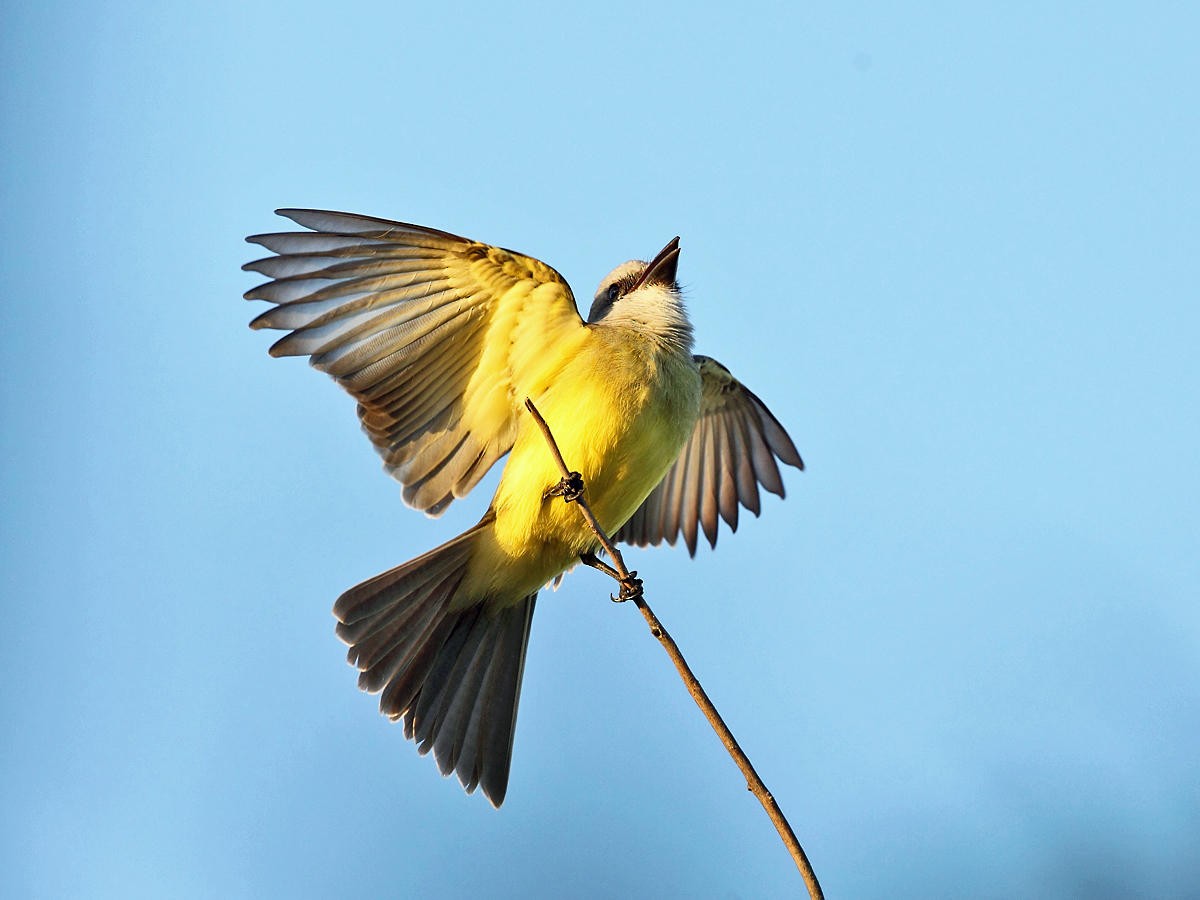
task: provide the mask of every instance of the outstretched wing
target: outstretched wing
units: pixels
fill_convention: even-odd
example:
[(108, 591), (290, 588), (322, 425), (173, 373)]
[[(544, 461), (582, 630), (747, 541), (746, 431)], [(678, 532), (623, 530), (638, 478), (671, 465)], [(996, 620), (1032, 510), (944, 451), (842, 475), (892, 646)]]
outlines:
[(803, 469), (803, 461), (787, 433), (759, 398), (737, 381), (721, 364), (706, 356), (696, 356), (702, 379), (701, 412), (692, 434), (672, 468), (618, 533), (615, 539), (639, 546), (667, 543), (674, 545), (681, 531), (690, 554), (695, 555), (699, 528), (714, 548), (717, 541), (719, 517), (725, 520), (733, 531), (737, 530), (739, 504), (758, 515), (760, 511), (759, 485), (783, 498), (785, 492), (776, 460)]
[(362, 427), (383, 458), (386, 470), (404, 485), (404, 501), (431, 515), (438, 515), (456, 498), (464, 496), (513, 445), (522, 402), (550, 377), (545, 347), (584, 333), (570, 288), (555, 270), (535, 259), (430, 228), (339, 212), (285, 209), (277, 211), (310, 231), (255, 235), (246, 239), (278, 254), (243, 266), (274, 279), (247, 292), (244, 297), (276, 304), (251, 322), (251, 327), (290, 331), (270, 348), (273, 356), (309, 356), (312, 365), (329, 374), (356, 398)]

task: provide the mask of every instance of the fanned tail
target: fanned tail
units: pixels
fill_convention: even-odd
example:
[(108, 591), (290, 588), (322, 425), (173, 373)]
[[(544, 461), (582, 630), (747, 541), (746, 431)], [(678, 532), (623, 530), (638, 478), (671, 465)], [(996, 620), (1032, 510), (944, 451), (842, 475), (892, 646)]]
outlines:
[(403, 718), (405, 738), (415, 740), (422, 755), (432, 751), (443, 776), (454, 771), (469, 794), (478, 786), (493, 805), (499, 808), (506, 794), (521, 681), (536, 592), (514, 605), (496, 610), (482, 598), (465, 606), (454, 600), (479, 533), (491, 523), (489, 519), (424, 555), (350, 589), (334, 605), (338, 636), (350, 646), (348, 661), (360, 670), (359, 687), (370, 692), (381, 692), (380, 711), (394, 721)]

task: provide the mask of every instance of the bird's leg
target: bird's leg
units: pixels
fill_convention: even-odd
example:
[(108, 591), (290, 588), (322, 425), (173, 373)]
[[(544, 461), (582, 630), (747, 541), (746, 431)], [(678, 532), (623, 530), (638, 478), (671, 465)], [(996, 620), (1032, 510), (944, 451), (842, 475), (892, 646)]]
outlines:
[(596, 569), (611, 577), (619, 582), (621, 578), (619, 571), (599, 558), (595, 553), (589, 551), (580, 555), (580, 560), (583, 564)]
[(555, 485), (547, 489), (542, 496), (544, 500), (556, 496), (561, 496), (565, 502), (569, 503), (578, 500), (583, 494), (585, 488), (581, 473), (572, 471)]

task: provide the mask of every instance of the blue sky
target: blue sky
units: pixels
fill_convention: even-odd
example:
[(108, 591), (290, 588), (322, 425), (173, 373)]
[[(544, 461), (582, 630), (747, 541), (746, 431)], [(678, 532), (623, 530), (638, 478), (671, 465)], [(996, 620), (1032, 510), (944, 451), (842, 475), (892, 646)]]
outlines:
[(521, 250), (555, 265), (585, 300), (611, 266), (682, 236), (681, 267), (701, 351), (722, 360), (785, 422), (810, 467), (715, 552), (633, 551), (652, 601), (793, 823), (830, 897), (1188, 896), (1200, 882), (1200, 497), (1199, 454), (1200, 69), (1195, 46), (1200, 17), (1190, 4), (972, 4), (813, 6), (559, 6), (215, 3), (28, 4), (7, 9), (0, 39), (2, 121), (0, 327), (10, 340), (0, 384), (3, 608), (0, 887), (10, 897), (655, 896), (774, 897), (800, 890), (789, 858), (632, 607), (612, 605), (600, 576), (581, 571), (539, 603), (527, 665), (509, 797), (499, 813), (438, 775), (356, 689), (328, 609), (342, 589), (448, 539), (480, 515), (488, 488), (435, 522), (405, 508), (356, 425), (352, 402), (301, 361), (268, 359), (269, 336), (249, 331), (245, 235), (279, 228), (275, 206), (330, 207), (418, 222)]

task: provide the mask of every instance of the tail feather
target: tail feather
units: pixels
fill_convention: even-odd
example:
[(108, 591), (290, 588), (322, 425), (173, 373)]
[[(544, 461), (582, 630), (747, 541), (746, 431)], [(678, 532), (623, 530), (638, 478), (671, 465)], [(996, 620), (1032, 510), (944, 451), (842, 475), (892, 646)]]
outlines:
[(453, 702), (453, 697), (461, 692), (477, 693), (481, 646), (487, 634), (486, 628), (477, 628), (482, 610), (478, 605), (466, 612), (455, 622), (453, 631), (447, 638), (434, 660), (427, 679), (427, 686), (416, 703), (412, 705), (413, 728), (409, 727), (406, 719), (405, 737), (417, 741), (420, 749), (428, 751), (432, 735), (438, 731), (447, 706)]
[(405, 713), (405, 736), (415, 740), (421, 753), (433, 752), (443, 775), (455, 770), (469, 794), (479, 785), (495, 807), (501, 805), (506, 792), (525, 653), (537, 594), (526, 597), (521, 603), (495, 613), (480, 607), (474, 616), (465, 615), (456, 623), (455, 634), (444, 644), (426, 685), (439, 687), (423, 692)]
[(467, 731), (460, 759), (475, 759), (474, 771), (486, 795), (503, 799), (507, 786), (508, 768), (489, 767), (486, 763), (491, 759), (511, 759), (516, 717), (519, 704), (519, 694), (531, 624), (537, 594), (529, 596), (520, 606), (508, 611), (511, 617), (502, 637), (504, 644), (492, 657), (484, 687), (481, 691), (477, 710)]
[(460, 575), (453, 575), (432, 587), (423, 603), (413, 603), (393, 609), (389, 615), (382, 616), (379, 627), (369, 632), (352, 647), (350, 662), (361, 670), (360, 687), (371, 692), (379, 691), (407, 661), (424, 646), (443, 623), (446, 610), (461, 579)]
[(479, 786), (495, 807), (501, 804), (506, 793), (521, 680), (536, 593), (509, 607), (494, 610), (484, 597), (465, 606), (456, 596), (479, 532), (491, 523), (487, 518), (476, 527), (423, 556), (362, 583), (343, 594), (334, 606), (338, 636), (349, 645), (348, 660), (360, 669), (359, 684), (365, 691), (381, 692), (380, 711), (394, 720), (403, 718), (405, 737), (416, 741), (421, 755), (431, 750), (444, 776), (454, 770), (469, 794)]
[[(419, 687), (413, 679), (425, 679), (435, 651), (449, 633), (453, 623), (446, 620), (445, 611), (450, 599), (431, 598), (425, 606), (414, 606), (415, 615), (404, 616), (405, 609), (396, 615), (397, 623), (368, 639), (359, 656), (359, 688), (373, 694), (397, 684), (386, 697), (379, 697), (379, 711), (393, 720), (399, 718)], [(409, 685), (408, 697), (402, 700), (404, 683)]]
[(436, 632), (417, 646), (415, 654), (407, 660), (383, 690), (380, 699), (380, 712), (393, 721), (400, 720), (417, 701), (424, 686), (430, 681), (429, 673), (447, 638), (452, 632), (456, 623), (455, 617), (441, 619)]
[(358, 638), (352, 627), (358, 625), (367, 632), (380, 624), (380, 616), (431, 582), (457, 573), (459, 579), (469, 559), (474, 540), (493, 520), (488, 516), (474, 527), (444, 544), (410, 561), (365, 581), (343, 593), (334, 604), (333, 612), (339, 623), (337, 630), (340, 637), (349, 643)]

